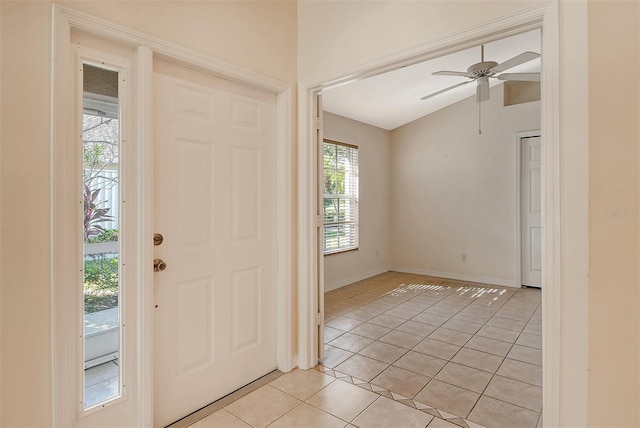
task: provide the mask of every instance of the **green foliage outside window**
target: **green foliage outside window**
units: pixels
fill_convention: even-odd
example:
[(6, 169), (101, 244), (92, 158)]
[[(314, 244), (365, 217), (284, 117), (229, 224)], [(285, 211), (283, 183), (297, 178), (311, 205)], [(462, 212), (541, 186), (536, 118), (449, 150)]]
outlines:
[(111, 209), (104, 206), (108, 201), (103, 198), (103, 191), (118, 185), (119, 140), (118, 136), (119, 128), (118, 120), (100, 116), (85, 114), (83, 118), (83, 161), (84, 237), (85, 243), (84, 270), (84, 313), (90, 313), (117, 307), (119, 294), (119, 258), (116, 245), (116, 252), (101, 252), (95, 253), (87, 250), (96, 244), (118, 241), (118, 229), (108, 229), (105, 225), (116, 220), (111, 214)]
[(119, 259), (106, 253), (98, 253), (86, 257), (84, 263), (84, 291), (85, 313), (90, 313), (112, 308), (118, 307), (119, 263)]
[(357, 232), (358, 176), (357, 148), (340, 144), (336, 144), (329, 142), (324, 142), (323, 149), (323, 197), (324, 249), (325, 253), (329, 253), (357, 248)]

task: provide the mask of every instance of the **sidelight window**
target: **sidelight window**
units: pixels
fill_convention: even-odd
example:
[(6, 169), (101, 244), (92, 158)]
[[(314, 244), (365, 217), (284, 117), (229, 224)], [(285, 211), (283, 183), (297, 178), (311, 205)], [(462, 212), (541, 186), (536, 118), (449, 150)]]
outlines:
[(121, 327), (122, 288), (120, 236), (120, 187), (121, 181), (120, 164), (120, 126), (118, 89), (120, 80), (119, 72), (87, 63), (82, 63), (82, 163), (81, 170), (82, 182), (80, 190), (82, 214), (83, 260), (84, 379), (84, 396), (83, 401), (85, 409), (93, 407), (122, 395), (121, 346)]

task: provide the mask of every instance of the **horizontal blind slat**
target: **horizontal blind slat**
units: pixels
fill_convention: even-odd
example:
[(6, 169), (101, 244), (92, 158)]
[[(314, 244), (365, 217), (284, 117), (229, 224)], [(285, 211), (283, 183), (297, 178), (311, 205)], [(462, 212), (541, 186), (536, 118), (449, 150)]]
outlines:
[(323, 214), (324, 234), (323, 245), (325, 254), (357, 248), (358, 244), (358, 152), (357, 146), (325, 140), (323, 148), (324, 190)]

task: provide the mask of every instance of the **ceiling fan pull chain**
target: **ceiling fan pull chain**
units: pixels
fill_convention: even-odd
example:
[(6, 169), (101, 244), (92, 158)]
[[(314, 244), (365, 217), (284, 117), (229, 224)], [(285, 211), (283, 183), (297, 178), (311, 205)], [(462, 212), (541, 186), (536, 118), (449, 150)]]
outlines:
[(478, 105), (478, 134), (482, 134), (481, 127), (481, 107), (482, 103), (477, 103)]

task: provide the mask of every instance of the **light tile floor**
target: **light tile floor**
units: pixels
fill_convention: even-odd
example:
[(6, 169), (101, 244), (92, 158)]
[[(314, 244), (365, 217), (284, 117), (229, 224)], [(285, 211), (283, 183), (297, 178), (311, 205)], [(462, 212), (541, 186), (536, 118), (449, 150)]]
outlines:
[(435, 428), (456, 427), (535, 427), (541, 425), (541, 294), (539, 290), (506, 288), (414, 275), (390, 272), (325, 294), (325, 358), (314, 370), (287, 373), (197, 422), (191, 427), (423, 427)]

